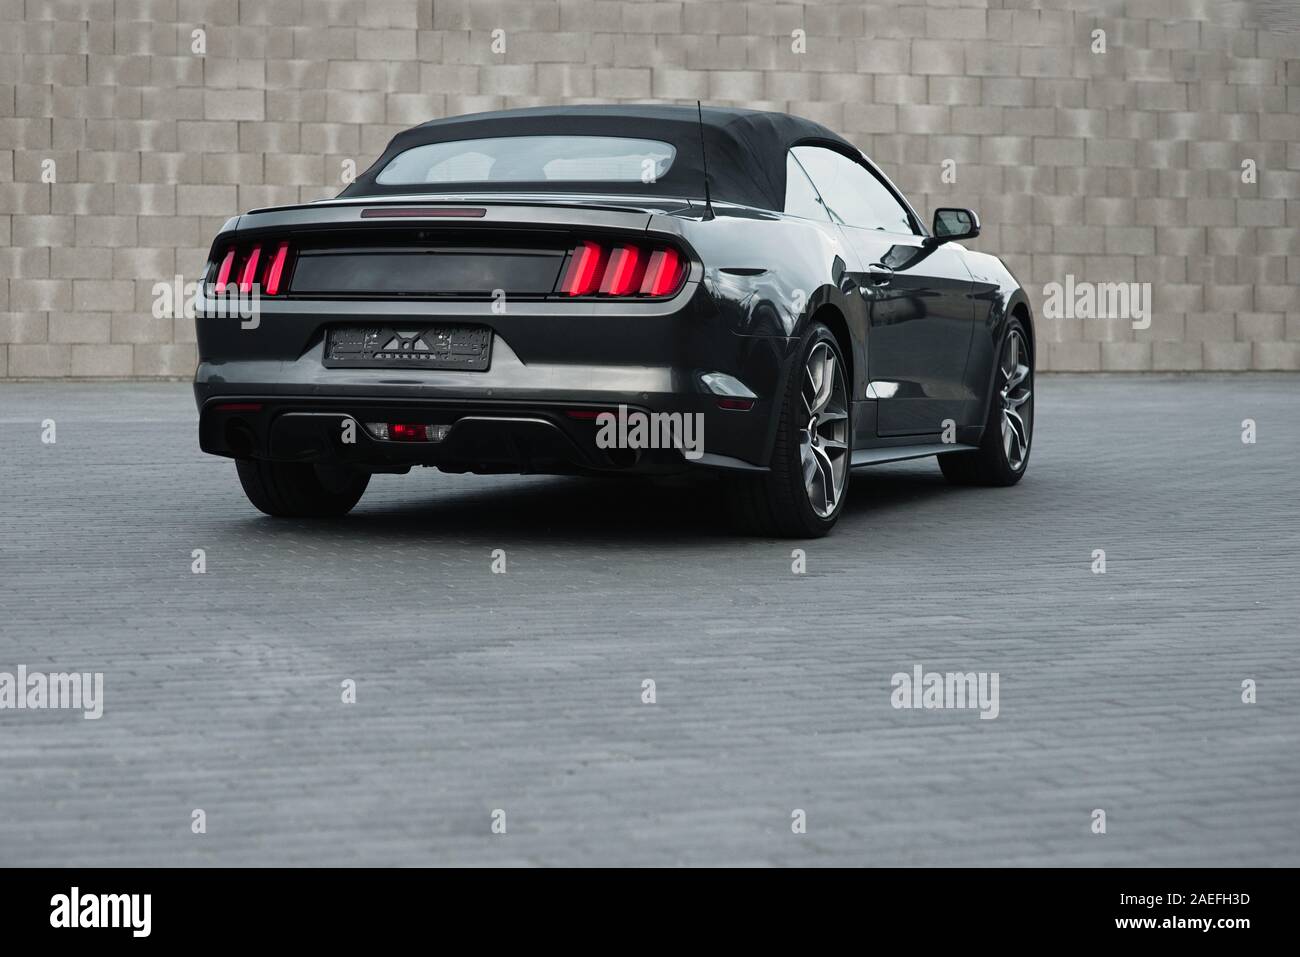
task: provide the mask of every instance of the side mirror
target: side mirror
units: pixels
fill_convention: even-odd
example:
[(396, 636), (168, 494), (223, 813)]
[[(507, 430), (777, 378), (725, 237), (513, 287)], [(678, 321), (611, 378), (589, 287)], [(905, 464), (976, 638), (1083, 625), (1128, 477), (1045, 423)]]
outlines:
[(973, 210), (962, 208), (937, 208), (934, 213), (932, 235), (936, 244), (950, 241), (973, 238), (979, 235), (980, 229), (979, 219)]

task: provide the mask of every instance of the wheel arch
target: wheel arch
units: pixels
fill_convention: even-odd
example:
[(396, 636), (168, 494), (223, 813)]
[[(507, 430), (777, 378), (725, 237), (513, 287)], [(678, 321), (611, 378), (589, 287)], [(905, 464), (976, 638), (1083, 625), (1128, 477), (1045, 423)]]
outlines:
[[(1032, 357), (1036, 367), (1038, 358), (1036, 336), (1032, 314), (1027, 298), (1021, 290), (1018, 289), (1009, 306), (1008, 315), (1020, 320), (1027, 334)], [(1003, 338), (1006, 334), (1004, 328)]]
[(1032, 309), (1022, 288), (1016, 286), (999, 306), (990, 313), (989, 330), (991, 338), (990, 359), (984, 384), (985, 391), (983, 404), (979, 411), (978, 421), (982, 426), (989, 412), (997, 386), (997, 374), (999, 358), (1013, 317), (1019, 319), (1027, 334), (1033, 368), (1037, 368), (1037, 346)]
[(855, 343), (846, 318), (841, 310), (833, 302), (824, 302), (813, 311), (809, 319), (809, 323), (822, 323), (830, 329), (848, 366), (847, 380), (850, 384), (850, 401), (857, 385), (856, 373), (859, 365), (854, 347)]

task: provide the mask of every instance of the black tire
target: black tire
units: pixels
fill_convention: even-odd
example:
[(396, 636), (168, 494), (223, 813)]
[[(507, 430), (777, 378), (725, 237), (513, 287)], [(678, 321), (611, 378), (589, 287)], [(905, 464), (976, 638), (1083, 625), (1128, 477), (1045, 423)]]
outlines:
[[(744, 533), (790, 538), (812, 538), (824, 536), (833, 528), (843, 509), (850, 485), (848, 462), (852, 432), (851, 409), (847, 381), (848, 369), (836, 339), (826, 326), (816, 322), (806, 334), (781, 400), (779, 421), (769, 472), (758, 475), (737, 476), (729, 480), (724, 491), (733, 523)], [(803, 393), (808, 363), (814, 351), (829, 348), (845, 384), (843, 407), (844, 463), (841, 486), (828, 515), (818, 514), (811, 501), (803, 475), (801, 436), (807, 421)], [(827, 425), (838, 433), (840, 428)]]
[(367, 488), (370, 478), (368, 473), (344, 467), (337, 468), (317, 466), (311, 463), (291, 463), (246, 459), (241, 459), (236, 462), (239, 479), (249, 501), (262, 512), (275, 517), (337, 517), (348, 513), (356, 504)]
[[(1017, 484), (1025, 473), (1032, 448), (1033, 420), (1033, 356), (1026, 330), (1019, 319), (1013, 317), (1010, 321), (1002, 344), (999, 348), (993, 393), (989, 405), (989, 411), (979, 448), (973, 451), (947, 453), (937, 456), (944, 477), (953, 484), (1003, 487)], [(1013, 436), (1011, 443), (1013, 451), (1008, 451), (1008, 442), (1004, 436), (1004, 413), (1010, 403), (1017, 403), (1011, 407), (1024, 433), (1023, 447), (1019, 446)], [(1027, 367), (1026, 377), (1011, 393), (1010, 399), (1003, 393), (1012, 376), (1007, 375), (1008, 364)], [(1008, 348), (1018, 341), (1018, 362), (1007, 363)], [(1027, 395), (1021, 399), (1021, 386)]]

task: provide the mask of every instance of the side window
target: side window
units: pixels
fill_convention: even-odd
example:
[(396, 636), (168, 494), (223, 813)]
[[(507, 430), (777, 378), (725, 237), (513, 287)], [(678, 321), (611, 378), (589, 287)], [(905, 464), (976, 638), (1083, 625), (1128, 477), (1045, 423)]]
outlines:
[(869, 169), (838, 152), (824, 147), (807, 145), (794, 147), (792, 151), (808, 173), (833, 218), (850, 226), (880, 229), (896, 233), (915, 234), (905, 208)]
[(808, 176), (792, 153), (787, 153), (786, 188), (784, 210), (787, 214), (824, 222), (829, 221), (830, 218)]

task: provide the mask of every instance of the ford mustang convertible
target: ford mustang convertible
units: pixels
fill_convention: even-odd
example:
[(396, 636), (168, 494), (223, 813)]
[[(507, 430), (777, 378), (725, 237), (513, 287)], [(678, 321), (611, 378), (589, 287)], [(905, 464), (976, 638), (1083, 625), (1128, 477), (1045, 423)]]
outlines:
[(196, 394), (202, 450), (233, 458), (251, 504), (273, 516), (338, 516), (355, 506), (373, 475), (430, 466), (449, 472), (607, 475), (689, 473), (720, 475), (728, 508), (742, 527), (759, 534), (806, 538), (828, 533), (845, 507), (851, 469), (933, 455), (950, 481), (995, 486), (1014, 485), (1026, 471), (1033, 427), (1034, 331), (1028, 297), (1001, 261), (960, 244), (980, 231), (975, 212), (938, 208), (927, 225), (871, 159), (820, 124), (783, 114), (693, 106), (648, 105), (520, 109), (436, 120), (398, 134), (377, 161), (331, 201), (255, 210), (230, 219), (215, 238), (198, 300)]

